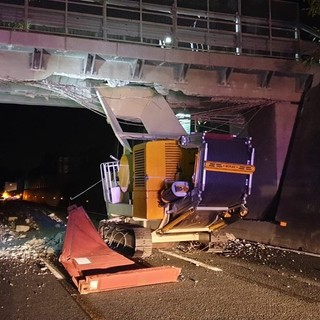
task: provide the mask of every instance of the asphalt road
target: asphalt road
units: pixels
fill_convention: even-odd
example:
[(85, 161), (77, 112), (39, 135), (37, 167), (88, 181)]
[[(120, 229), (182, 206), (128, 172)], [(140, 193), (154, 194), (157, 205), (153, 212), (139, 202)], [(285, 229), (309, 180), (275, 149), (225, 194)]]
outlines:
[(194, 251), (184, 253), (174, 250), (177, 254), (221, 269), (223, 271), (214, 271), (160, 252), (155, 252), (153, 257), (147, 260), (153, 265), (169, 264), (183, 268), (179, 283), (122, 290), (88, 295), (84, 297), (103, 319), (229, 319), (319, 319), (320, 303), (319, 281), (320, 273), (320, 259), (266, 249), (259, 253), (249, 254), (242, 253), (237, 257), (228, 257)]
[(9, 255), (6, 248), (6, 255), (0, 253), (0, 296), (0, 319), (108, 319), (112, 320), (177, 319), (242, 319), (280, 320), (287, 319), (319, 319), (320, 305), (320, 257), (294, 253), (267, 247), (263, 245), (240, 240), (231, 244), (232, 250), (228, 253), (221, 255), (200, 251), (194, 245), (184, 244), (169, 250), (155, 249), (153, 255), (145, 261), (154, 266), (173, 265), (182, 269), (178, 282), (82, 295), (79, 294), (62, 267), (55, 259), (50, 261), (56, 269), (59, 275), (52, 273), (40, 263), (38, 258), (20, 261)]

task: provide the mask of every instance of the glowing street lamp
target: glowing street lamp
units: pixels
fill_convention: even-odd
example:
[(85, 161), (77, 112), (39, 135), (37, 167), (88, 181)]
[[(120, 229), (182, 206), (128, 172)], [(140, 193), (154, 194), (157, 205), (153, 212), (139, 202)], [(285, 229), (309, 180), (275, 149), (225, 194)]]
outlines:
[(172, 44), (173, 40), (171, 35), (166, 35), (164, 39), (164, 43), (167, 45), (168, 45)]

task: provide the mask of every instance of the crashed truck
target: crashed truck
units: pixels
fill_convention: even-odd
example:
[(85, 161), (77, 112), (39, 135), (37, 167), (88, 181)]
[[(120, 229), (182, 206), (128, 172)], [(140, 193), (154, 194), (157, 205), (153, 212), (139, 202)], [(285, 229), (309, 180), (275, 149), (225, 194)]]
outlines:
[[(242, 138), (229, 134), (215, 134), (207, 132), (197, 132), (187, 133), (163, 96), (148, 87), (121, 87), (117, 88), (99, 87), (97, 93), (109, 123), (123, 148), (123, 156), (119, 159), (114, 157), (100, 166), (104, 198), (106, 202), (107, 218), (100, 221), (96, 231), (83, 209), (75, 206), (69, 207), (69, 217), (64, 247), (60, 260), (69, 272), (81, 293), (86, 293), (154, 283), (176, 281), (180, 271), (173, 267), (151, 268), (140, 268), (138, 277), (136, 264), (132, 269), (109, 274), (100, 270), (135, 264), (133, 257), (146, 258), (152, 254), (152, 248), (165, 244), (194, 241), (205, 244), (208, 249), (217, 253), (225, 242), (219, 231), (225, 226), (248, 215), (247, 200), (251, 190), (254, 168), (254, 149), (250, 138)], [(98, 274), (92, 274), (92, 270), (98, 270)], [(137, 123), (141, 126), (131, 126)]]

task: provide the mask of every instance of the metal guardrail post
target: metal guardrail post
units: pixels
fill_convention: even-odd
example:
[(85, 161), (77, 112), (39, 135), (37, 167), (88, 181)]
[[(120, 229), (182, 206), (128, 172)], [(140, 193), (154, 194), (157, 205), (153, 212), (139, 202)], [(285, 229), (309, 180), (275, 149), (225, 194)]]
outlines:
[(178, 44), (178, 40), (176, 35), (177, 33), (177, 0), (174, 0), (173, 3), (171, 12), (172, 14), (172, 31), (173, 45), (175, 48)]
[(209, 46), (208, 41), (210, 34), (210, 17), (209, 19), (210, 13), (210, 0), (207, 0), (207, 27), (206, 42), (206, 46), (208, 51), (210, 51), (210, 44)]
[(68, 26), (68, 0), (65, 0), (65, 19), (64, 24), (65, 34), (68, 34), (69, 33)]
[(238, 12), (237, 12), (235, 16), (235, 23), (236, 41), (236, 47), (235, 49), (236, 55), (240, 55), (242, 50), (241, 45), (242, 41), (241, 26), (241, 18)]
[(241, 14), (241, 0), (238, 0), (237, 6), (238, 4), (238, 10), (235, 14), (235, 23), (236, 41), (236, 45), (235, 52), (236, 50), (236, 55), (240, 55), (242, 52), (242, 39)]
[(103, 39), (106, 40), (107, 40), (107, 0), (104, 0), (103, 3)]
[(28, 18), (29, 4), (29, 0), (25, 0), (24, 3), (24, 27), (25, 31), (28, 31)]
[[(295, 60), (298, 61), (300, 60), (301, 56), (301, 50), (300, 46), (301, 34), (300, 28), (295, 27), (294, 29), (295, 31), (294, 33), (297, 45), (296, 46)], [(300, 13), (297, 5), (297, 22), (301, 21), (300, 20)]]
[(295, 56), (295, 60), (298, 61), (300, 60), (300, 31), (296, 26), (294, 29), (295, 40), (297, 41), (296, 50)]
[(271, 7), (272, 3), (271, 0), (268, 1), (269, 17), (269, 55), (272, 56), (272, 11)]
[(143, 43), (143, 31), (142, 22), (143, 18), (142, 9), (142, 0), (140, 0), (139, 5), (139, 15), (140, 13), (139, 18), (140, 18), (139, 25), (139, 26), (140, 42)]

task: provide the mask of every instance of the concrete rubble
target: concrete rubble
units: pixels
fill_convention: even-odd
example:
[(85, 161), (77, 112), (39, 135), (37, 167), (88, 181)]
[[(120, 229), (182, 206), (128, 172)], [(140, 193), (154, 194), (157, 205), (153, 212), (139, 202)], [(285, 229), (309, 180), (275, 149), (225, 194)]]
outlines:
[(20, 217), (13, 215), (6, 216), (2, 211), (0, 214), (0, 243), (6, 243), (12, 241), (16, 239), (21, 239), (26, 237), (25, 233), (31, 230), (39, 230), (38, 226), (31, 216), (26, 216), (28, 217), (22, 216)]
[[(269, 246), (259, 243), (249, 241), (244, 239), (240, 239), (232, 237), (228, 237), (229, 239), (226, 244), (222, 252), (212, 252), (213, 254), (217, 254), (225, 257), (230, 258), (234, 257), (239, 258), (245, 261), (255, 261), (267, 265), (277, 265), (280, 260), (288, 256), (291, 252), (284, 250), (279, 250), (271, 246)], [(177, 245), (177, 249), (185, 253), (197, 251), (203, 251), (210, 252), (210, 248), (203, 244), (196, 242), (182, 242)], [(280, 269), (281, 269), (281, 264), (279, 265)]]
[(30, 230), (30, 226), (26, 225), (16, 225), (15, 231), (18, 232), (26, 232)]
[(226, 257), (236, 257), (240, 258), (244, 260), (253, 260), (261, 262), (263, 264), (269, 264), (273, 262), (277, 259), (286, 256), (288, 252), (284, 250), (278, 250), (274, 248), (261, 243), (252, 242), (247, 240), (241, 239), (236, 239), (229, 242), (227, 247), (223, 255)]
[(59, 232), (54, 236), (50, 238), (46, 238), (38, 239), (34, 238), (23, 243), (18, 245), (11, 245), (4, 248), (0, 249), (0, 259), (14, 259), (21, 262), (25, 262), (27, 260), (35, 260), (41, 258), (49, 258), (53, 255), (57, 255), (61, 251), (64, 237), (64, 232)]
[(58, 256), (62, 249), (63, 242), (65, 231), (64, 232), (65, 223), (52, 212), (48, 213), (43, 211), (43, 215), (49, 217), (52, 221), (53, 228), (59, 228), (58, 232), (53, 234), (51, 233), (47, 236), (38, 237), (39, 227), (35, 221), (31, 214), (26, 215), (12, 214), (5, 214), (4, 212), (0, 212), (0, 260), (14, 260), (20, 262), (24, 262), (32, 260), (36, 261), (43, 258), (49, 258), (52, 256)]

